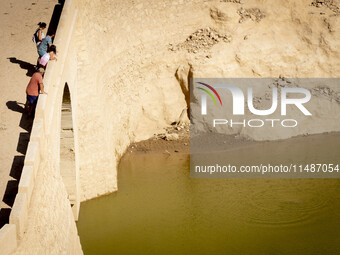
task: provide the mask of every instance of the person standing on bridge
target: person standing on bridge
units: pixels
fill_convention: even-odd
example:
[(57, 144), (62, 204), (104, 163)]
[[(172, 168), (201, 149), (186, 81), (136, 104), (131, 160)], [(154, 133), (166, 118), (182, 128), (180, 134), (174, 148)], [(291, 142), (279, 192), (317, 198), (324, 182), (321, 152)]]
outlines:
[(39, 65), (40, 58), (48, 51), (49, 47), (51, 47), (52, 43), (52, 39), (54, 36), (54, 32), (49, 31), (47, 34), (47, 36), (43, 39), (38, 48), (38, 53), (39, 57), (37, 63)]
[(44, 72), (44, 68), (39, 68), (37, 72), (34, 73), (29, 82), (26, 89), (27, 99), (25, 107), (29, 117), (33, 116), (36, 105), (38, 100), (39, 92), (44, 93), (42, 94), (47, 94), (44, 90), (43, 80), (42, 76)]
[(40, 59), (39, 63), (39, 67), (43, 67), (42, 68), (46, 69), (47, 64), (49, 60), (57, 60), (56, 53), (56, 47), (55, 45), (51, 45), (47, 52), (47, 53), (44, 54)]
[(36, 44), (37, 50), (39, 46), (42, 41), (45, 37), (45, 35), (43, 31), (46, 27), (46, 23), (42, 22), (40, 22), (38, 23), (39, 29), (38, 27), (34, 34), (32, 39)]

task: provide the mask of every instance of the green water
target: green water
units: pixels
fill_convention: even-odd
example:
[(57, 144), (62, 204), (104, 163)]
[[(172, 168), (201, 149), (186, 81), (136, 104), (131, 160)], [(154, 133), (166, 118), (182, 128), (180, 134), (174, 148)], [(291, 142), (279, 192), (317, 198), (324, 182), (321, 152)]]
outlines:
[[(119, 192), (81, 203), (79, 220), (77, 225), (84, 254), (197, 254), (260, 255), (293, 254), (319, 255), (340, 254), (340, 179), (191, 179), (189, 171), (189, 156), (173, 154), (170, 156), (162, 154), (132, 154), (124, 157), (120, 163), (118, 177)], [(324, 152), (326, 159), (339, 163), (340, 147), (340, 134), (320, 136), (316, 138), (306, 138), (309, 150), (317, 150), (319, 154)], [(252, 154), (255, 148), (238, 148), (241, 153)], [(270, 145), (261, 147), (264, 152), (271, 153)], [(301, 140), (297, 143), (293, 140), (287, 142), (292, 149), (293, 143), (301, 145)], [(318, 146), (311, 146), (311, 139), (316, 140)]]

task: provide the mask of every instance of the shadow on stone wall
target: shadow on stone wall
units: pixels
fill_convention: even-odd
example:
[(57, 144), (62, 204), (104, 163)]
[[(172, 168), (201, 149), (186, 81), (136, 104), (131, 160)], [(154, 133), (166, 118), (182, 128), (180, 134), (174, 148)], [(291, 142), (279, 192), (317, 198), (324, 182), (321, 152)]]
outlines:
[(58, 0), (59, 4), (55, 5), (52, 16), (49, 23), (48, 32), (52, 31), (53, 32), (57, 32), (57, 28), (59, 23), (60, 18), (64, 4), (65, 0)]

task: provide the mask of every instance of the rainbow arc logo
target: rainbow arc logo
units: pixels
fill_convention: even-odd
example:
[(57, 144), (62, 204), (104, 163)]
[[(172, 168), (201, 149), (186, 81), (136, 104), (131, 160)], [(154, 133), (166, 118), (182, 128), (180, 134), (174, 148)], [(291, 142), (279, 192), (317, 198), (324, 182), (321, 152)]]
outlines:
[[(222, 102), (220, 97), (216, 90), (210, 85), (207, 84), (202, 82), (195, 82), (206, 87), (207, 88), (209, 88), (217, 97), (222, 107)], [(208, 90), (204, 88), (200, 87), (197, 88), (201, 90), (202, 90), (208, 94), (213, 100), (215, 104), (216, 106), (217, 104), (217, 103), (212, 93)]]

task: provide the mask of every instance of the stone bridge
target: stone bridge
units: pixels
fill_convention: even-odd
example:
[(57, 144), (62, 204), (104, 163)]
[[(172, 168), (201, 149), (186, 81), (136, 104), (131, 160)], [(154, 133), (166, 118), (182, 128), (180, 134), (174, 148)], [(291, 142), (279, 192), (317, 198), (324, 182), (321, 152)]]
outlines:
[[(58, 61), (49, 63), (44, 78), (44, 82), (48, 95), (40, 95), (32, 130), (16, 197), (10, 215), (9, 223), (0, 228), (0, 254), (83, 254), (80, 243), (75, 222), (78, 218), (80, 202), (112, 192), (117, 190), (117, 165), (129, 144), (151, 137), (179, 118), (189, 102), (188, 80), (192, 77), (241, 77), (245, 78), (266, 77), (339, 77), (339, 33), (335, 30), (337, 22), (336, 18), (329, 19), (328, 30), (324, 30), (325, 22), (323, 17), (316, 19), (314, 15), (295, 16), (306, 8), (306, 1), (281, 0), (279, 4), (272, 1), (254, 1), (260, 8), (264, 8), (269, 13), (259, 22), (248, 20), (241, 23), (238, 11), (240, 3), (234, 1), (160, 0), (117, 0), (113, 1), (65, 0), (54, 43), (58, 50)], [(238, 134), (258, 140), (286, 138), (298, 135), (336, 131), (340, 129), (340, 96), (338, 82), (325, 87), (310, 87), (315, 93), (308, 108), (315, 117), (307, 120), (304, 125), (285, 134), (270, 132), (256, 133), (248, 130), (228, 129), (229, 134)], [(219, 31), (219, 36), (225, 35), (228, 40), (211, 41), (211, 27)], [(309, 28), (309, 24), (317, 22), (324, 25)], [(253, 8), (253, 4), (246, 1), (244, 7)], [(203, 31), (210, 31), (206, 36)]]
[[(143, 43), (134, 41), (134, 33), (130, 34), (128, 29), (124, 35), (115, 34), (104, 37), (108, 25), (100, 27), (90, 8), (103, 8), (97, 11), (101, 13), (106, 8), (88, 1), (67, 0), (64, 5), (54, 42), (57, 47), (58, 60), (49, 63), (44, 76), (44, 85), (48, 95), (40, 94), (17, 194), (10, 214), (9, 223), (0, 228), (0, 240), (1, 254), (82, 254), (82, 251), (75, 222), (78, 218), (80, 202), (89, 199), (112, 192), (117, 190), (117, 169), (118, 161), (130, 143), (150, 137), (178, 118), (186, 107), (185, 98), (174, 74), (177, 69), (160, 72), (158, 62), (164, 67), (168, 64), (160, 57), (157, 64), (149, 58), (155, 49), (156, 40), (147, 50)], [(133, 64), (140, 62), (143, 57), (145, 67), (162, 79), (164, 76), (169, 87), (165, 88), (161, 82), (149, 91), (149, 83), (138, 79), (142, 75), (134, 73), (141, 67)], [(116, 17), (123, 17), (126, 10), (122, 10)], [(149, 33), (140, 36), (146, 42)], [(137, 78), (133, 83), (130, 76), (132, 74)], [(89, 34), (88, 31), (97, 31), (97, 34)], [(90, 47), (97, 44), (97, 51)], [(98, 33), (103, 34), (102, 38), (98, 37)], [(126, 107), (121, 107), (120, 103), (124, 103)], [(154, 79), (151, 75), (147, 80)]]

